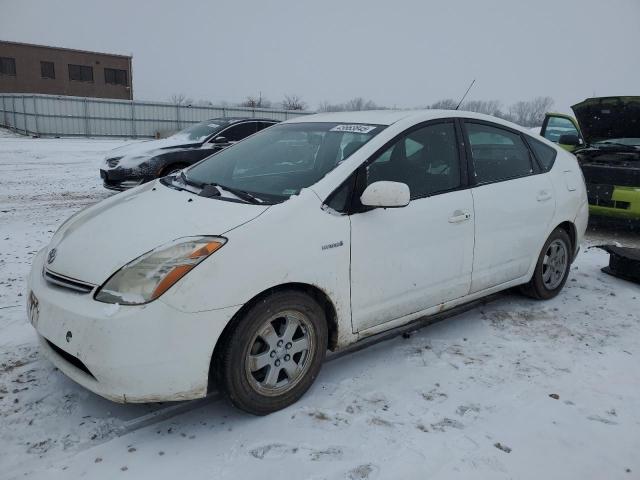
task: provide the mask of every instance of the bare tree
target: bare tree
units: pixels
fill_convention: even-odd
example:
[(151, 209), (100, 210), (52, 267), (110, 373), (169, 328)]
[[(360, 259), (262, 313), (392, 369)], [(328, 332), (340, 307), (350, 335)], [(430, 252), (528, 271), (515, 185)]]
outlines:
[(318, 109), (319, 112), (333, 112), (344, 111), (345, 109), (344, 104), (332, 104), (325, 100), (319, 104)]
[(448, 98), (450, 99), (445, 99), (439, 100), (435, 102), (426, 108), (432, 109), (453, 110), (455, 110), (456, 106), (457, 106), (458, 102), (453, 99)]
[(509, 111), (509, 118), (510, 120), (523, 126), (530, 127), (540, 126), (543, 122), (545, 113), (550, 110), (554, 102), (551, 97), (544, 97), (540, 96), (528, 101), (519, 101), (510, 106)]
[(376, 103), (371, 100), (366, 100), (361, 97), (356, 97), (344, 103), (344, 110), (349, 111), (355, 111), (372, 110), (380, 108)]
[(247, 96), (244, 101), (238, 105), (242, 107), (255, 108), (268, 108), (271, 106), (271, 102), (265, 98), (263, 98), (261, 93), (257, 96)]
[(289, 95), (285, 94), (282, 103), (282, 108), (286, 110), (305, 110), (307, 107), (306, 101), (305, 103), (300, 96), (293, 94)]
[(463, 103), (461, 107), (463, 110), (475, 112), (500, 117), (505, 117), (501, 109), (501, 102), (497, 100), (470, 100)]
[(179, 94), (173, 94), (170, 98), (171, 103), (175, 104), (176, 105), (188, 105), (193, 103), (193, 100), (182, 93), (177, 93)]

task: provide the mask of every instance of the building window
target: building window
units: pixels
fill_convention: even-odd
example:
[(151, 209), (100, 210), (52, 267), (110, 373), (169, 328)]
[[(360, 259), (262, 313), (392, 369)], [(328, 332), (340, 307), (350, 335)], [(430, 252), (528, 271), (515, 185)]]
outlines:
[(76, 81), (93, 82), (93, 68), (89, 66), (85, 66), (69, 64), (68, 66), (69, 70), (69, 80)]
[(45, 79), (55, 79), (55, 71), (54, 64), (53, 62), (41, 61), (41, 77)]
[(16, 76), (16, 67), (14, 58), (4, 57), (0, 57), (0, 74)]
[(127, 71), (119, 69), (106, 68), (104, 69), (105, 79), (105, 83), (110, 84), (121, 85), (126, 86), (128, 85), (127, 78)]

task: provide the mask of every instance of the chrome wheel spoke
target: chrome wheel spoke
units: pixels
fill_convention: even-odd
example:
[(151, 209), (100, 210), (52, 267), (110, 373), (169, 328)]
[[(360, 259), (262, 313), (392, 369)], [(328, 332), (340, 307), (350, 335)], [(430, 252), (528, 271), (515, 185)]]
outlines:
[(287, 316), (284, 331), (282, 335), (282, 339), (286, 342), (291, 342), (294, 336), (300, 325), (297, 320)]
[(267, 350), (266, 352), (256, 355), (249, 355), (248, 365), (251, 372), (256, 372), (271, 364), (270, 352)]
[(266, 387), (270, 387), (272, 388), (276, 387), (278, 380), (279, 375), (281, 368), (270, 365), (269, 370), (265, 378), (263, 383)]
[(299, 364), (297, 364), (293, 361), (290, 361), (285, 363), (283, 367), (285, 371), (287, 376), (290, 380), (296, 378), (301, 368)]
[(276, 347), (279, 337), (271, 322), (267, 322), (263, 328), (259, 335), (264, 341), (268, 346), (270, 350)]
[(309, 345), (308, 338), (304, 336), (292, 342), (292, 345), (290, 351), (291, 356), (304, 351), (308, 349)]

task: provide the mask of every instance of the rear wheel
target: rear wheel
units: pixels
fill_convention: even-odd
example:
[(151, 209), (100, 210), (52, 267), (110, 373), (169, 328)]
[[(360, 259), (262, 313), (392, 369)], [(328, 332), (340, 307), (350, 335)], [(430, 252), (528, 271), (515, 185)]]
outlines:
[(546, 300), (554, 297), (560, 292), (567, 280), (571, 262), (571, 241), (567, 233), (564, 229), (558, 228), (552, 232), (546, 242), (539, 256), (533, 276), (529, 283), (522, 286), (521, 290), (524, 294), (533, 298)]
[(321, 367), (327, 349), (327, 326), (324, 311), (312, 297), (297, 291), (277, 292), (252, 306), (241, 318), (222, 346), (217, 365), (218, 379), (223, 390), (235, 406), (252, 414), (264, 415), (286, 407), (299, 399), (313, 383)]

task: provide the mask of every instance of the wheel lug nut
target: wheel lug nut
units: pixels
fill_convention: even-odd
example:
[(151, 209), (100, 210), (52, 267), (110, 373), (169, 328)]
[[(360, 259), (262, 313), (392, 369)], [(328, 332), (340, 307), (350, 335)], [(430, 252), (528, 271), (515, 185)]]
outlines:
[(286, 349), (290, 349), (292, 347), (292, 343), (290, 342), (288, 342), (285, 347)]
[(270, 357), (273, 358), (276, 356), (276, 352), (274, 351), (273, 350), (270, 354)]
[(277, 342), (277, 346), (280, 347), (282, 346), (284, 342), (282, 341), (284, 340), (280, 340)]
[(290, 355), (286, 354), (288, 355), (285, 355), (284, 359), (285, 361), (289, 361), (290, 359)]
[(275, 362), (275, 366), (277, 367), (280, 366), (280, 360), (276, 360)]

